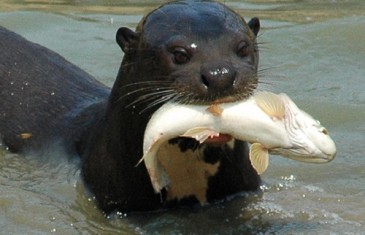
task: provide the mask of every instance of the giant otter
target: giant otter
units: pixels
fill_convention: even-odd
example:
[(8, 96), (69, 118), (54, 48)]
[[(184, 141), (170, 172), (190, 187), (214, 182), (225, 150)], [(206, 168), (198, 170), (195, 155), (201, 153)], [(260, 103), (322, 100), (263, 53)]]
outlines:
[(41, 151), (52, 147), (53, 143), (64, 146), (70, 155), (76, 154), (82, 156), (82, 176), (86, 185), (94, 195), (99, 206), (106, 214), (115, 211), (127, 212), (156, 210), (183, 204), (210, 203), (239, 192), (259, 189), (260, 178), (250, 164), (247, 151), (247, 143), (235, 140), (226, 135), (221, 138), (212, 139), (200, 145), (192, 139), (178, 138), (170, 140), (160, 153), (160, 161), (171, 161), (166, 170), (174, 182), (160, 194), (155, 194), (144, 164), (136, 165), (142, 155), (142, 145), (144, 130), (151, 115), (165, 102), (172, 100), (183, 103), (204, 104), (215, 102), (231, 102), (250, 96), (257, 84), (258, 51), (256, 37), (260, 27), (259, 21), (256, 17), (247, 23), (236, 13), (221, 3), (209, 1), (179, 1), (166, 4), (151, 12), (141, 20), (135, 31), (123, 27), (117, 31), (116, 40), (125, 54), (114, 85), (111, 90), (80, 69), (53, 52), (1, 27), (0, 29), (0, 131), (3, 143), (13, 152)]

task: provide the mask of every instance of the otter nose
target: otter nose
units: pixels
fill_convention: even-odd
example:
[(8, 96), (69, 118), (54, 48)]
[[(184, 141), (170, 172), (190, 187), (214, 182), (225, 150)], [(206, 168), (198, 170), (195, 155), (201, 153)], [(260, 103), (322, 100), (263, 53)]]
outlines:
[(213, 92), (213, 93), (217, 92), (220, 93), (225, 92), (233, 88), (234, 82), (236, 77), (236, 73), (235, 69), (233, 69), (231, 65), (227, 63), (217, 62), (213, 63), (209, 63), (202, 65), (201, 70), (201, 81), (204, 86), (208, 89), (208, 92)]

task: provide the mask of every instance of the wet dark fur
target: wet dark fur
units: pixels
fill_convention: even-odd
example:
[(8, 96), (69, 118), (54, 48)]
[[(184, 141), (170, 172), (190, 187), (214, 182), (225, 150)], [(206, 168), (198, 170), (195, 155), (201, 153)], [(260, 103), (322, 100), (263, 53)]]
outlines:
[[(0, 134), (5, 145), (13, 152), (24, 152), (28, 150), (37, 151), (54, 142), (59, 141), (73, 148), (81, 148), (81, 136), (86, 135), (87, 129), (101, 118), (105, 112), (106, 102), (111, 90), (86, 73), (57, 54), (41, 46), (28, 41), (16, 34), (0, 26)], [(21, 138), (22, 133), (30, 133), (32, 138)]]
[[(50, 50), (28, 41), (4, 28), (0, 28), (0, 131), (3, 141), (11, 151), (20, 152), (39, 150), (54, 142), (62, 143), (67, 150), (83, 157), (82, 175), (88, 188), (93, 192), (101, 209), (107, 213), (117, 210), (122, 212), (155, 210), (172, 206), (187, 200), (166, 201), (166, 189), (160, 195), (154, 193), (144, 164), (136, 165), (142, 154), (142, 145), (144, 130), (151, 115), (164, 103), (171, 100), (183, 103), (205, 104), (213, 102), (232, 101), (242, 99), (250, 95), (257, 85), (257, 74), (258, 54), (255, 38), (260, 27), (258, 19), (251, 20), (248, 27), (240, 17), (219, 3), (186, 1), (186, 2), (165, 5), (151, 13), (143, 19), (135, 32), (125, 28), (119, 28), (116, 38), (125, 55), (112, 90), (101, 84), (89, 75)], [(252, 168), (248, 158), (247, 144), (236, 140), (233, 150), (227, 146), (207, 147), (204, 151), (205, 162), (212, 164), (220, 160), (219, 172), (209, 179), (209, 187), (207, 193), (208, 202), (219, 200), (238, 192), (257, 189), (261, 180)], [(199, 148), (195, 141), (188, 139), (175, 139), (170, 142), (181, 150)], [(185, 51), (180, 50), (195, 42), (199, 48), (190, 47)], [(31, 133), (31, 138), (24, 138), (21, 133)], [(171, 34), (186, 36), (172, 38)], [(218, 75), (212, 75), (211, 71), (218, 71)], [(234, 34), (242, 36), (229, 37)]]

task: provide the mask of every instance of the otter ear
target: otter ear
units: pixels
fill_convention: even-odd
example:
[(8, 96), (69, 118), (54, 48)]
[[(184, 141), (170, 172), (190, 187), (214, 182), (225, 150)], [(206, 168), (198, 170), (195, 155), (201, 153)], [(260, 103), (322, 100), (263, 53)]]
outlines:
[(120, 27), (122, 28), (119, 28), (116, 34), (116, 41), (123, 51), (124, 53), (128, 54), (133, 48), (137, 48), (138, 43), (140, 35), (132, 30), (128, 28), (124, 27)]
[(252, 18), (248, 23), (248, 25), (255, 35), (256, 37), (260, 29), (260, 22), (258, 18), (256, 17)]

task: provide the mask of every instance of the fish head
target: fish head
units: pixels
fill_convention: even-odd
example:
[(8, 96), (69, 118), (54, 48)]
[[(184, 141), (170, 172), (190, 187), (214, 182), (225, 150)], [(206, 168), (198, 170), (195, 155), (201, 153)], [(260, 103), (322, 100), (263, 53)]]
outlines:
[(290, 148), (284, 148), (280, 150), (280, 154), (299, 161), (314, 163), (324, 163), (332, 161), (336, 154), (336, 146), (329, 134), (327, 130), (320, 122), (304, 111), (299, 109), (288, 96), (285, 95), (286, 105), (285, 123), (291, 144)]
[(306, 136), (308, 140), (312, 143), (313, 147), (313, 152), (315, 152), (325, 162), (333, 160), (336, 154), (336, 147), (334, 142), (330, 136), (328, 130), (323, 126), (321, 124), (318, 120), (313, 119), (310, 115), (303, 111), (302, 110), (302, 115), (303, 121), (306, 125), (303, 128), (303, 132)]

